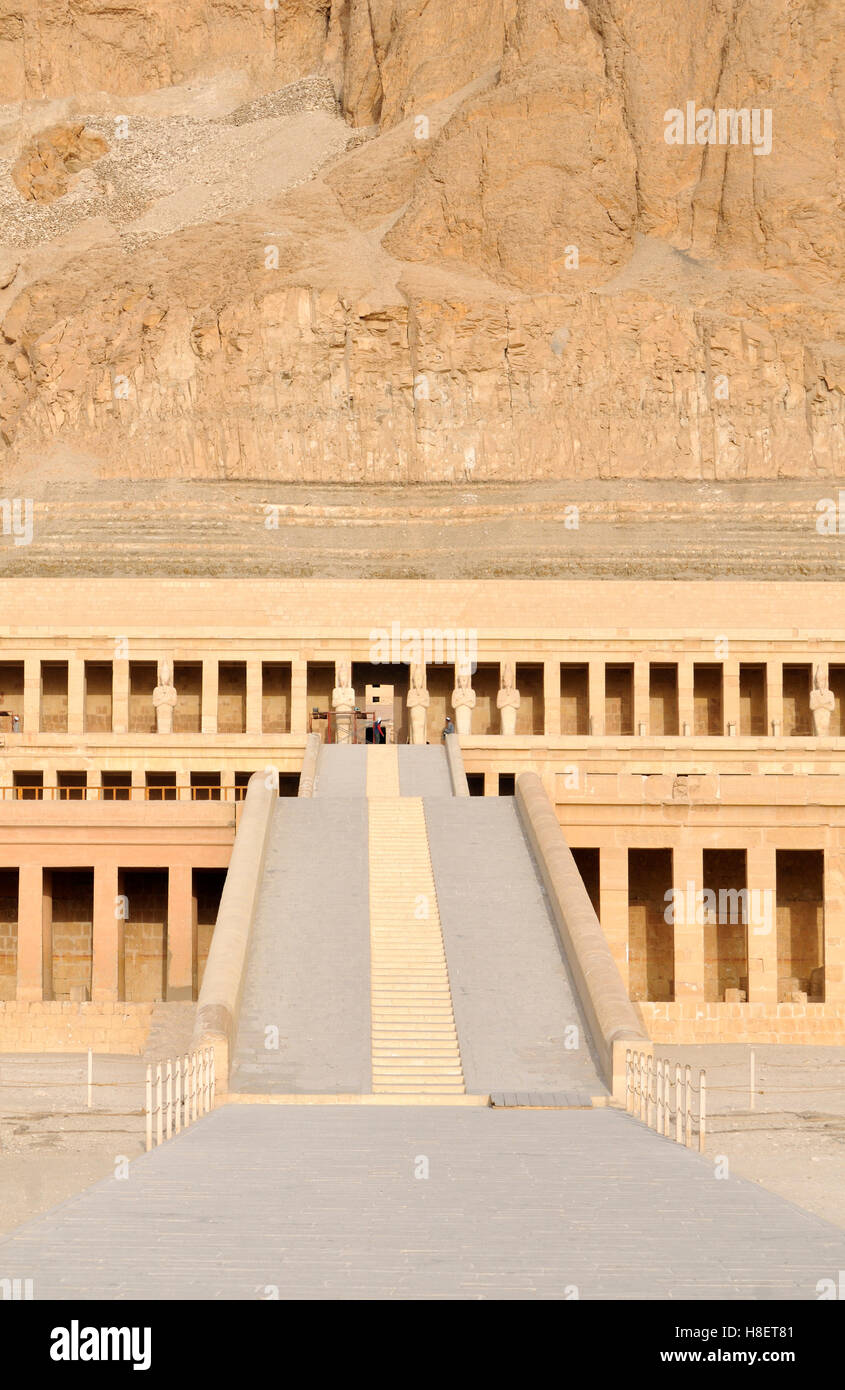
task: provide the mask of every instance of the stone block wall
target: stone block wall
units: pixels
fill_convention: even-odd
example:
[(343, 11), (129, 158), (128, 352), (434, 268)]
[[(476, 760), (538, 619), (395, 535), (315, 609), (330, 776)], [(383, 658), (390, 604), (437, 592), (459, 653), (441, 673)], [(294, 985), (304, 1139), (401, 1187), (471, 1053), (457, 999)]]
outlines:
[(87, 989), (90, 998), (91, 984), (93, 940), (93, 892), (94, 876), (92, 870), (54, 870), (52, 877), (52, 982), (54, 999), (58, 1001), (69, 1000), (73, 988)]
[(22, 1002), (8, 1001), (0, 1003), (0, 1052), (84, 1052), (90, 1047), (96, 1052), (138, 1055), (144, 1052), (152, 1018), (153, 1003), (116, 1003)]
[(13, 1000), (16, 992), (18, 926), (18, 871), (14, 869), (0, 870), (0, 1000)]
[(639, 1002), (636, 1007), (653, 1042), (683, 1044), (725, 1043), (742, 1044), (791, 1044), (842, 1045), (845, 1041), (845, 1007), (841, 1005), (813, 1004), (754, 1004), (698, 1003), (687, 1001), (674, 1003)]

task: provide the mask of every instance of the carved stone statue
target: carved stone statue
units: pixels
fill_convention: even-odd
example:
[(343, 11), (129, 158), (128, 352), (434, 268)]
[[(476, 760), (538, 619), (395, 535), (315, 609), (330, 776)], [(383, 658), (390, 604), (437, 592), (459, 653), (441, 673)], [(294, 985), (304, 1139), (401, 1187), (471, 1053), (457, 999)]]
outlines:
[(170, 663), (166, 660), (159, 663), (158, 677), (159, 681), (153, 692), (153, 705), (156, 713), (157, 729), (158, 734), (171, 734), (173, 730), (173, 711), (177, 703), (177, 693), (172, 681), (172, 669)]
[(817, 666), (814, 675), (814, 687), (810, 696), (810, 708), (813, 716), (814, 732), (816, 736), (825, 737), (829, 734), (831, 715), (835, 707), (835, 698), (833, 692), (829, 689), (826, 668), (822, 666)]
[(335, 742), (348, 744), (354, 742), (354, 727), (355, 693), (351, 683), (351, 667), (349, 661), (336, 662), (335, 686), (332, 693), (332, 706), (335, 716)]
[(430, 704), (430, 695), (426, 687), (426, 676), (425, 665), (415, 664), (410, 667), (410, 685), (406, 701), (407, 707), (410, 712), (410, 742), (414, 744), (426, 744), (427, 722), (426, 712)]
[(514, 736), (516, 729), (516, 713), (520, 705), (520, 695), (514, 684), (514, 670), (512, 664), (506, 662), (502, 667), (501, 685), (497, 697), (497, 706), (500, 712), (501, 724), (501, 734), (505, 736)]
[(452, 693), (452, 707), (455, 713), (455, 727), (458, 735), (470, 735), (471, 729), (472, 711), (476, 704), (476, 694), (471, 685), (471, 673), (468, 667), (463, 666), (458, 669), (456, 680), (456, 685)]

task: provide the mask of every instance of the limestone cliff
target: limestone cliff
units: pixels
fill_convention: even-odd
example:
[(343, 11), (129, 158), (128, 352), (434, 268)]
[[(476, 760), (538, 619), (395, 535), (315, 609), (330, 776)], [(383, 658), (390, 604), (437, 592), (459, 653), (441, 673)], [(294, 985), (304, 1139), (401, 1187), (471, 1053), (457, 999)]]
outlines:
[[(64, 451), (109, 476), (395, 482), (611, 478), (741, 479), (845, 475), (845, 96), (845, 15), (838, 0), (532, 0), (279, 0), (277, 10), (237, 0), (179, 7), (134, 0), (40, 7), (17, 0), (0, 21), (0, 81), (20, 101), (0, 112), (0, 428), (5, 472)], [(72, 130), (98, 157), (64, 163), (42, 200), (27, 199), (51, 130)], [(666, 143), (667, 113), (677, 109), (692, 143)], [(719, 113), (741, 138), (745, 111), (757, 145), (720, 139)]]

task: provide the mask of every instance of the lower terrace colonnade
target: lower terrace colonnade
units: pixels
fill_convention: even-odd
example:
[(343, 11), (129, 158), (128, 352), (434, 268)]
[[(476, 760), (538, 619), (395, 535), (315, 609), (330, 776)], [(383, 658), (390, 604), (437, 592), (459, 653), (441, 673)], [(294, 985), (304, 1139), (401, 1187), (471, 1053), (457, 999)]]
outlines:
[(26, 862), (15, 868), (0, 868), (0, 1000), (92, 1002), (195, 1001), (203, 976), (225, 877), (225, 865), (195, 868), (185, 861), (162, 867), (122, 866), (118, 861), (100, 859), (93, 865), (44, 865)]
[[(584, 843), (590, 832), (580, 828), (566, 831), (575, 860), (633, 1002), (660, 1005), (845, 1005), (845, 851), (760, 844), (712, 847), (687, 842), (674, 847), (649, 844)], [(188, 1000), (197, 998), (229, 856), (230, 841), (193, 862), (189, 850), (132, 848), (131, 856), (114, 846), (86, 854), (66, 847), (36, 863), (33, 851), (5, 845), (0, 866), (0, 1000)]]

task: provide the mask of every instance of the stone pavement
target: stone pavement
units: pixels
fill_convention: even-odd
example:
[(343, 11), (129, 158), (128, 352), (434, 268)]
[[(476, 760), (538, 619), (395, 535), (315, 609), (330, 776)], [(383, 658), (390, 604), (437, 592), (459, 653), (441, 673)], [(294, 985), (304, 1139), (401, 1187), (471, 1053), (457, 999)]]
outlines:
[(313, 797), (327, 798), (336, 797), (349, 797), (364, 798), (366, 794), (366, 745), (323, 745), (319, 750)]
[[(370, 963), (366, 801), (339, 796), (332, 798), (281, 798), (276, 806), (255, 922), (251, 934), (233, 1058), (231, 1089), (296, 1093), (358, 1093), (371, 1091), (370, 1036)], [(269, 1026), (279, 1029), (277, 1050), (265, 1046)]]
[(453, 793), (445, 747), (441, 745), (398, 745), (401, 796), (414, 797), (452, 797)]
[(661, 1299), (815, 1299), (817, 1282), (845, 1269), (845, 1233), (740, 1179), (717, 1180), (712, 1157), (694, 1155), (616, 1111), (541, 1111), (406, 1107), (230, 1105), (131, 1164), (128, 1180), (107, 1179), (21, 1228), (0, 1245), (0, 1278), (32, 1278), (35, 1299), (509, 1299)]
[(425, 799), (428, 834), (467, 1092), (585, 1092), (595, 1095), (606, 1092), (590, 1051), (588, 1036), (559, 946), (546, 897), (512, 798)]

